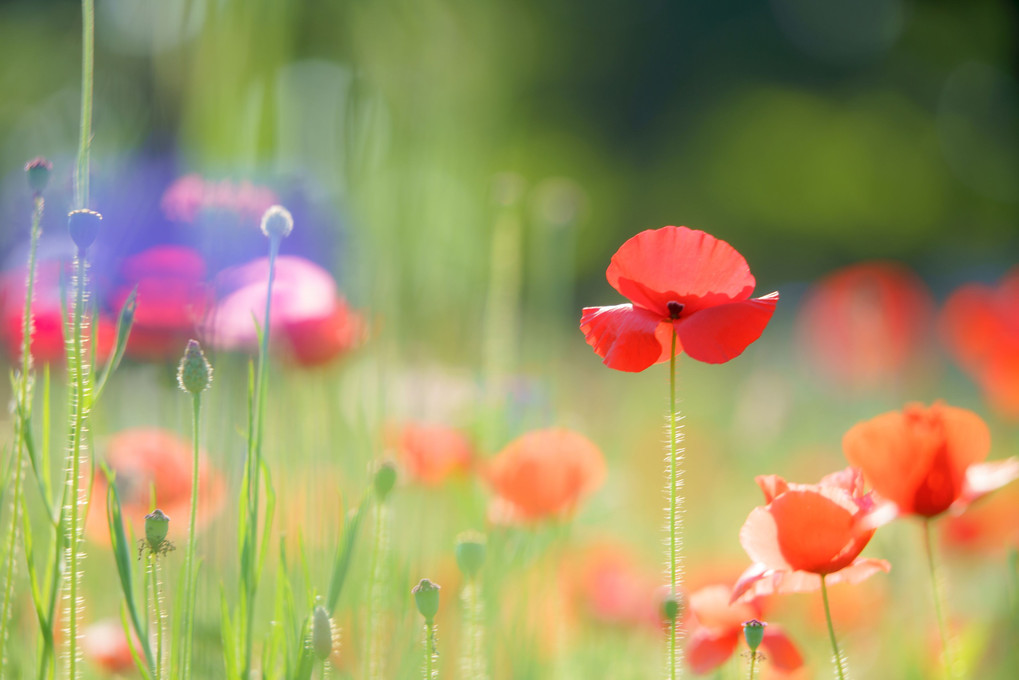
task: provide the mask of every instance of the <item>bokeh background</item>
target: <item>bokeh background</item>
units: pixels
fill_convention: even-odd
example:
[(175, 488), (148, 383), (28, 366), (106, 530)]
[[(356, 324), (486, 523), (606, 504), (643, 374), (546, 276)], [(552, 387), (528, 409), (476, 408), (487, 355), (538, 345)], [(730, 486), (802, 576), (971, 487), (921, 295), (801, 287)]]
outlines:
[[(1016, 413), (994, 404), (947, 346), (941, 309), (951, 293), (964, 283), (996, 284), (1019, 260), (1019, 9), (1006, 0), (561, 1), (374, 0), (370, 2), (235, 0), (97, 0), (93, 206), (106, 216), (95, 268), (99, 306), (115, 307), (117, 263), (155, 243), (213, 240), (229, 264), (255, 256), (243, 239), (180, 232), (160, 207), (172, 180), (188, 174), (271, 188), (293, 211), (298, 224), (283, 249), (330, 269), (347, 299), (370, 321), (367, 345), (340, 365), (275, 375), (301, 420), (282, 410), (270, 414), (268, 437), (304, 457), (302, 466), (281, 468), (279, 479), (313, 517), (331, 491), (304, 492), (323, 465), (337, 467), (340, 492), (354, 498), (380, 448), (375, 426), (391, 420), (441, 421), (470, 432), (483, 458), (528, 428), (560, 424), (584, 431), (609, 460), (608, 481), (577, 516), (578, 539), (615, 541), (654, 570), (658, 555), (665, 369), (624, 376), (602, 368), (577, 329), (581, 306), (623, 302), (603, 279), (611, 253), (637, 231), (675, 223), (703, 229), (736, 246), (758, 279), (757, 295), (779, 289), (783, 297), (769, 331), (741, 357), (721, 367), (680, 361), (680, 407), (687, 417), (690, 570), (740, 569), (746, 559), (735, 536), (760, 497), (752, 476), (774, 472), (807, 482), (842, 466), (840, 436), (852, 423), (913, 400), (943, 399), (979, 411), (993, 427), (996, 459), (1016, 452)], [(80, 6), (73, 1), (0, 2), (0, 241), (6, 269), (22, 264), (31, 202), (21, 171), (27, 159), (43, 154), (56, 164), (44, 222), (47, 235), (62, 234), (79, 128)], [(170, 369), (131, 360), (95, 426), (99, 436), (142, 423), (187, 432), (189, 407), (172, 395)], [(908, 677), (928, 654), (907, 622), (929, 618), (928, 601), (916, 599), (872, 614), (900, 636), (877, 637), (862, 624), (855, 642), (861, 677)], [(485, 527), (483, 484), (443, 499), (449, 513), (407, 520), (403, 545), (407, 575), (437, 564), (422, 523), (446, 545), (457, 530)], [(851, 282), (810, 308), (807, 302), (824, 278), (845, 266), (874, 261), (897, 262), (891, 292), (864, 292), (863, 322), (877, 335), (852, 344), (858, 291)], [(914, 525), (883, 528), (874, 551), (898, 564), (875, 599), (924, 577)], [(959, 615), (990, 622), (998, 602), (977, 592), (989, 578), (1004, 582), (1000, 563), (968, 557), (955, 580)], [(207, 447), (230, 473), (227, 451), (242, 446), (235, 430), (225, 427), (209, 432)], [(625, 669), (581, 644), (560, 667)], [(243, 404), (209, 400), (213, 421), (240, 421)], [(896, 670), (874, 676), (888, 640), (901, 643)], [(434, 491), (411, 490), (406, 505), (438, 503)], [(547, 677), (538, 661), (512, 677)], [(213, 546), (211, 562), (229, 563), (229, 547)], [(802, 617), (798, 628), (808, 639), (818, 624)], [(991, 653), (986, 678), (1006, 664)], [(994, 636), (982, 628), (973, 656)], [(820, 639), (814, 665), (827, 659)], [(615, 639), (605, 650), (633, 649)]]

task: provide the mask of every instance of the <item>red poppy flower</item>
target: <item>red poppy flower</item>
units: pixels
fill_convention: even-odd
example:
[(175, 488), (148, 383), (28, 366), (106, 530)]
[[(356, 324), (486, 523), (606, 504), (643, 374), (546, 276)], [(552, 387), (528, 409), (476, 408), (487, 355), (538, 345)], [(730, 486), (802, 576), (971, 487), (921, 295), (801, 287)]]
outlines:
[[(83, 654), (90, 661), (109, 674), (119, 674), (132, 670), (135, 666), (130, 650), (128, 638), (121, 621), (116, 618), (108, 618), (96, 622), (86, 627), (82, 632), (82, 638), (81, 642)], [(134, 638), (134, 648), (141, 654), (140, 643)]]
[(467, 438), (455, 429), (440, 425), (417, 423), (408, 423), (401, 426), (390, 426), (386, 437), (390, 446), (397, 450), (399, 458), (412, 477), (426, 485), (438, 485), (453, 475), (461, 475), (470, 469), (474, 455), (473, 447)]
[[(116, 474), (116, 483), (126, 530), (129, 524), (135, 538), (144, 535), (144, 517), (154, 506), (162, 509), (171, 519), (170, 538), (185, 535), (190, 513), (192, 479), (192, 443), (174, 433), (156, 428), (137, 428), (123, 431), (113, 436), (105, 446), (104, 459)], [(225, 499), (225, 485), (220, 475), (206, 462), (204, 454), (200, 454), (197, 526), (202, 527), (219, 511)], [(104, 543), (109, 543), (109, 533), (105, 511), (107, 488), (105, 475), (96, 473), (90, 503), (92, 511), (88, 513), (85, 530), (91, 539)]]
[(894, 262), (866, 262), (845, 267), (819, 281), (806, 298), (797, 319), (798, 332), (808, 358), (818, 371), (839, 384), (860, 388), (872, 388), (900, 375), (920, 356), (933, 322), (933, 300), (925, 285), (912, 271)]
[(599, 623), (638, 627), (653, 631), (660, 629), (659, 573), (657, 569), (640, 564), (626, 547), (615, 542), (606, 542), (591, 545), (579, 552), (573, 552), (564, 564), (560, 574), (561, 589), (568, 593), (578, 609)]
[(767, 505), (754, 508), (740, 531), (740, 542), (754, 563), (740, 578), (734, 588), (733, 599), (779, 592), (804, 592), (820, 588), (820, 576), (825, 576), (828, 584), (842, 581), (857, 582), (881, 570), (886, 571), (890, 568), (886, 561), (858, 557), (875, 531), (866, 521), (876, 505), (869, 494), (863, 494), (863, 479), (859, 470), (848, 468), (827, 476), (817, 485), (792, 484), (775, 475), (757, 477), (756, 481), (764, 493)]
[(1019, 548), (1019, 524), (1016, 520), (1019, 516), (1019, 485), (1012, 485), (1007, 488), (973, 505), (963, 514), (956, 516), (950, 515), (943, 520), (940, 526), (945, 545), (957, 550), (998, 555), (1009, 549)]
[[(276, 260), (275, 278), (273, 283), (270, 328), (270, 335), (286, 339), (279, 346), (286, 355), (300, 365), (317, 365), (330, 361), (360, 344), (366, 334), (366, 325), (361, 317), (349, 308), (328, 271), (314, 263), (297, 256), (279, 256)], [(208, 318), (214, 344), (223, 349), (253, 349), (258, 345), (254, 319), (263, 319), (268, 286), (268, 258), (262, 258), (241, 266), (224, 270), (217, 279), (217, 288), (227, 291)]]
[(973, 412), (938, 402), (929, 407), (913, 403), (900, 412), (890, 412), (857, 424), (846, 433), (843, 439), (843, 450), (850, 463), (860, 468), (875, 492), (895, 506), (888, 519), (897, 514), (913, 514), (925, 517), (934, 517), (951, 508), (959, 512), (977, 498), (1019, 477), (1019, 459), (1013, 458), (992, 463), (982, 463), (990, 451), (990, 432), (983, 420)]
[(945, 305), (940, 320), (942, 333), (945, 341), (963, 367), (983, 389), (990, 404), (1005, 417), (1019, 420), (1019, 267), (1004, 277), (997, 288), (975, 284), (963, 286), (950, 296)]
[[(34, 361), (44, 363), (63, 363), (66, 351), (62, 305), (61, 286), (62, 273), (64, 282), (70, 282), (70, 272), (57, 260), (40, 263), (37, 269), (32, 306), (33, 328), (31, 351)], [(0, 283), (0, 319), (3, 347), (10, 361), (19, 361), (21, 353), (26, 268), (20, 268), (4, 274)], [(103, 362), (112, 352), (116, 334), (116, 324), (105, 315), (99, 315), (94, 330), (96, 341), (96, 358)]]
[(778, 292), (759, 298), (750, 299), (756, 282), (744, 258), (727, 243), (704, 232), (683, 227), (668, 226), (655, 230), (646, 230), (627, 240), (614, 255), (606, 272), (609, 284), (629, 300), (631, 304), (584, 308), (580, 326), (587, 342), (611, 369), (636, 372), (670, 359), (672, 332), (677, 336), (676, 350), (703, 362), (722, 363), (733, 359), (760, 336), (771, 317), (779, 298)]
[(209, 292), (205, 280), (206, 266), (200, 254), (188, 248), (179, 246), (156, 246), (126, 259), (121, 267), (125, 283), (117, 292), (114, 299), (118, 307), (122, 306), (133, 288), (137, 287), (136, 309), (126, 351), (128, 355), (139, 359), (157, 361), (179, 359), (189, 339), (195, 337), (198, 324), (204, 316), (209, 302)]
[[(687, 635), (686, 658), (694, 674), (704, 674), (721, 666), (735, 653), (743, 636), (743, 623), (750, 619), (763, 619), (760, 597), (743, 602), (732, 603), (732, 589), (725, 585), (710, 585), (693, 592), (688, 599)], [(794, 671), (803, 665), (802, 655), (780, 625), (767, 623), (761, 645), (770, 664), (782, 672)]]
[(552, 428), (529, 432), (508, 444), (488, 465), (487, 476), (489, 484), (497, 496), (491, 512), (493, 519), (501, 523), (529, 522), (562, 516), (573, 511), (580, 500), (602, 484), (605, 476), (605, 464), (599, 448), (584, 436), (566, 429)]

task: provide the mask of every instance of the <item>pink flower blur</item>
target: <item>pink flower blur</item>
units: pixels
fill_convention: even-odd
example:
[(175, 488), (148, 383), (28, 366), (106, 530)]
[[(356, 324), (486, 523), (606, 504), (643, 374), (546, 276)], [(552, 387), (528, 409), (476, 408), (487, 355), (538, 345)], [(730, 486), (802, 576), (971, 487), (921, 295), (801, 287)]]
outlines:
[(232, 213), (257, 225), (263, 214), (270, 206), (279, 203), (277, 195), (271, 190), (265, 187), (254, 185), (247, 181), (236, 183), (226, 180), (219, 181), (207, 180), (197, 174), (189, 174), (179, 178), (165, 191), (161, 201), (161, 207), (165, 216), (172, 221), (190, 223), (195, 222), (202, 212), (221, 212)]

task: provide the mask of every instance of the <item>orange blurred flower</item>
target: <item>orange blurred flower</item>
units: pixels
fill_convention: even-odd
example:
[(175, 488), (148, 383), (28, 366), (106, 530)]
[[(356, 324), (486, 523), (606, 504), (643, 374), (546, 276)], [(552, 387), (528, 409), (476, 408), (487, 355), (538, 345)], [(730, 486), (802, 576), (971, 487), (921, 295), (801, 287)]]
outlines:
[(960, 287), (947, 300), (941, 314), (940, 323), (943, 338), (965, 371), (979, 384), (991, 406), (1003, 416), (1019, 420), (1019, 268), (1015, 268), (1004, 277), (996, 288), (978, 284), (971, 284)]
[[(687, 633), (686, 658), (694, 674), (704, 674), (719, 667), (735, 653), (743, 636), (743, 623), (749, 620), (763, 618), (760, 597), (731, 605), (732, 589), (725, 585), (709, 585), (691, 593), (688, 599), (689, 614), (686, 619)], [(765, 628), (761, 647), (771, 665), (783, 672), (794, 671), (804, 664), (801, 654), (781, 626), (768, 622)]]
[(943, 520), (940, 526), (945, 545), (951, 549), (993, 554), (1000, 553), (1010, 547), (1019, 549), (1019, 485), (1013, 485), (969, 507), (965, 513), (957, 516), (950, 515)]
[(991, 463), (982, 463), (990, 451), (990, 433), (986, 424), (976, 413), (937, 402), (928, 408), (916, 403), (907, 404), (902, 412), (889, 412), (855, 425), (843, 437), (844, 454), (851, 464), (859, 467), (877, 494), (890, 503), (889, 509), (881, 515), (886, 520), (900, 514), (913, 514), (929, 518), (951, 509), (960, 512), (975, 499), (1019, 477), (1019, 459), (1013, 458)]
[(455, 429), (442, 425), (419, 423), (406, 423), (402, 425), (392, 425), (387, 430), (386, 437), (388, 445), (397, 451), (399, 460), (414, 479), (428, 485), (438, 485), (453, 475), (462, 475), (470, 470), (474, 456), (474, 449), (468, 438)]
[(657, 570), (642, 567), (624, 546), (607, 542), (593, 545), (573, 555), (565, 564), (561, 572), (562, 588), (570, 594), (578, 609), (598, 622), (628, 626), (644, 626), (651, 630), (658, 630), (660, 626), (660, 613), (659, 576)]
[(755, 479), (764, 493), (767, 505), (754, 508), (740, 531), (740, 543), (755, 563), (744, 572), (733, 589), (733, 601), (773, 593), (803, 592), (820, 589), (822, 575), (829, 585), (841, 581), (858, 582), (880, 570), (889, 571), (887, 561), (858, 557), (875, 532), (865, 521), (876, 505), (870, 494), (863, 494), (863, 479), (859, 470), (847, 468), (827, 476), (815, 485), (789, 483), (776, 475), (760, 476)]
[(808, 359), (818, 372), (840, 385), (864, 389), (880, 386), (891, 378), (900, 377), (921, 352), (933, 324), (933, 300), (922, 280), (907, 268), (897, 263), (876, 261), (860, 263), (840, 269), (817, 282), (804, 301), (797, 319), (798, 336)]
[[(135, 665), (130, 649), (128, 639), (120, 619), (108, 618), (96, 622), (86, 627), (82, 632), (81, 646), (85, 657), (104, 671), (110, 674), (117, 674), (126, 672), (134, 669)], [(134, 645), (136, 650), (141, 654), (140, 644), (135, 638)]]
[(499, 523), (530, 522), (569, 515), (582, 498), (590, 494), (603, 483), (606, 472), (604, 460), (598, 447), (587, 438), (575, 432), (559, 427), (529, 432), (511, 442), (489, 463), (486, 473), (489, 484), (496, 495), (490, 513), (493, 520)]
[[(123, 431), (113, 436), (106, 445), (104, 459), (114, 472), (126, 530), (132, 531), (135, 537), (144, 536), (144, 516), (154, 507), (160, 508), (171, 518), (170, 537), (184, 535), (189, 519), (192, 482), (192, 446), (190, 442), (169, 431), (156, 428), (137, 428)], [(201, 527), (209, 522), (224, 504), (225, 486), (221, 476), (206, 462), (204, 453), (200, 452), (198, 513), (196, 524)], [(106, 475), (96, 472), (85, 530), (92, 540), (109, 544), (109, 532), (105, 510), (107, 490)]]

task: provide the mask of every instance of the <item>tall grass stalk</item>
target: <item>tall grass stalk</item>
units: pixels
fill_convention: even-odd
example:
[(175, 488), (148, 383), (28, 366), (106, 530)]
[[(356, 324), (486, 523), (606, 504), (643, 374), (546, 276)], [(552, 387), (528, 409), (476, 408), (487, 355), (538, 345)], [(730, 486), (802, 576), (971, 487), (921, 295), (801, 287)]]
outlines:
[(33, 324), (32, 306), (36, 268), (36, 254), (41, 231), (40, 224), (44, 206), (44, 200), (40, 193), (36, 192), (33, 203), (28, 262), (26, 277), (26, 289), (22, 320), (21, 355), (20, 372), (13, 377), (13, 387), (15, 394), (15, 442), (11, 512), (11, 525), (3, 570), (5, 584), (0, 612), (0, 678), (4, 678), (7, 660), (11, 655), (5, 652), (13, 614), (13, 595), (19, 531), (19, 524), (24, 507), (22, 492), (22, 483), (25, 471), (24, 459), (28, 443), (31, 408), (32, 368), (31, 343)]

